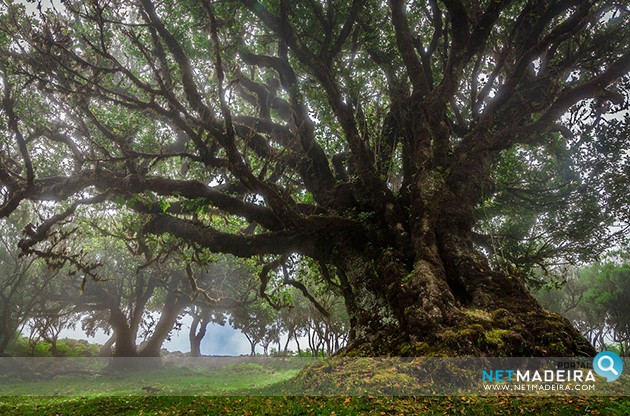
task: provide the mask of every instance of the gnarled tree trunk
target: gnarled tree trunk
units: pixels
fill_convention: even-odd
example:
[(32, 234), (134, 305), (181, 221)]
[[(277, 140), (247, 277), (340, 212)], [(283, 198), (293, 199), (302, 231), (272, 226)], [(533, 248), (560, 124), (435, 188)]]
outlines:
[(423, 355), (432, 354), (510, 356), (559, 356), (592, 355), (596, 352), (589, 343), (566, 319), (544, 310), (530, 294), (518, 274), (509, 275), (491, 269), (483, 257), (474, 248), (471, 238), (451, 221), (447, 213), (440, 213), (441, 218), (424, 222), (425, 226), (432, 222), (432, 227), (418, 227), (410, 251), (393, 246), (377, 247), (369, 244), (362, 246), (345, 241), (336, 245), (336, 262), (351, 323), (350, 342), (342, 353), (352, 355)]
[(407, 185), (409, 206), (399, 227), (392, 227), (382, 240), (375, 244), (354, 243), (349, 239), (338, 244), (334, 261), (340, 273), (344, 295), (352, 327), (349, 344), (345, 349), (346, 354), (377, 355), (424, 355), (428, 354), (518, 356), (559, 356), (594, 355), (595, 349), (565, 318), (545, 311), (531, 295), (517, 271), (512, 275), (491, 269), (485, 257), (479, 254), (472, 242), (473, 210), (481, 199), (483, 186), (488, 177), (488, 164), (467, 165), (463, 162), (461, 166), (448, 172), (438, 168), (423, 172), (414, 184)]

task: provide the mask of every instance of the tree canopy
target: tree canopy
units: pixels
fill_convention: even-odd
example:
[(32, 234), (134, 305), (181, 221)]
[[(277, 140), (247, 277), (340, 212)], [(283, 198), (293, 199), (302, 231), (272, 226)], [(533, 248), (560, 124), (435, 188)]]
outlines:
[[(562, 321), (561, 351), (547, 348), (551, 317), (528, 294), (522, 283), (531, 267), (593, 257), (627, 229), (630, 211), (628, 203), (628, 74), (630, 67), (628, 13), (626, 1), (480, 1), (447, 0), (423, 2), (242, 0), (221, 2), (201, 1), (95, 0), (87, 2), (67, 1), (58, 9), (43, 7), (32, 16), (10, 1), (0, 15), (2, 101), (0, 147), (0, 217), (6, 217), (29, 200), (41, 212), (41, 220), (26, 227), (21, 250), (71, 264), (88, 274), (93, 270), (68, 243), (80, 217), (102, 211), (125, 215), (125, 233), (145, 250), (149, 239), (171, 239), (195, 248), (257, 258), (265, 264), (261, 275), (264, 293), (270, 273), (279, 272), (293, 258), (313, 259), (327, 283), (343, 293), (352, 328), (350, 350), (424, 353), (430, 344), (458, 354), (473, 347), (449, 341), (442, 330), (475, 323), (468, 310), (504, 311), (517, 320), (528, 310), (527, 321), (522, 321), (520, 354), (589, 353), (589, 348), (566, 321)], [(514, 322), (494, 318), (481, 326), (513, 328)], [(309, 293), (299, 281), (289, 276), (283, 281)], [(494, 353), (499, 346), (490, 343), (477, 353)]]
[(630, 299), (630, 268), (627, 262), (627, 255), (617, 258), (615, 262), (597, 263), (587, 267), (567, 273), (567, 281), (563, 286), (554, 290), (545, 290), (538, 293), (541, 303), (550, 309), (561, 313), (573, 322), (580, 331), (599, 349), (617, 349), (621, 356), (627, 356), (630, 351), (630, 325), (628, 299)]

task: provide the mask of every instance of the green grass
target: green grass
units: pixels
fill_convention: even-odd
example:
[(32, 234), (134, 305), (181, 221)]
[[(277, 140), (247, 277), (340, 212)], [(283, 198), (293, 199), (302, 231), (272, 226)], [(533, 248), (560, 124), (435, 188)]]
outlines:
[[(285, 397), (271, 396), (281, 388), (304, 383), (304, 377), (295, 377), (299, 369), (281, 365), (275, 367), (248, 362), (210, 369), (160, 368), (149, 371), (128, 371), (120, 373), (94, 373), (80, 378), (69, 375), (57, 377), (49, 380), (23, 381), (0, 377), (0, 415), (65, 415), (97, 416), (118, 415), (416, 415), (420, 414), (497, 415), (625, 415), (630, 415), (630, 397), (572, 397), (566, 396), (544, 397), (483, 397), (473, 396), (413, 397), (293, 396)], [(314, 373), (319, 379), (323, 375)], [(18, 392), (24, 394), (10, 396)]]
[(221, 395), (262, 388), (290, 379), (298, 374), (299, 368), (274, 368), (254, 363), (240, 363), (207, 370), (180, 368), (160, 368), (147, 371), (127, 371), (112, 373), (95, 372), (78, 376), (70, 374), (42, 380), (21, 380), (0, 376), (0, 394), (4, 396), (84, 396), (88, 397), (109, 396), (128, 396), (149, 394), (171, 396)]
[(81, 397), (61, 398), (39, 397), (0, 397), (0, 415), (62, 415), (66, 416), (115, 415), (415, 415), (422, 414), (521, 415), (525, 414), (550, 415), (627, 415), (630, 404), (628, 399), (603, 397), (583, 398), (517, 398), (443, 397), (439, 398), (421, 397), (394, 398), (388, 397), (365, 398), (355, 397), (197, 397), (130, 396), (126, 397)]

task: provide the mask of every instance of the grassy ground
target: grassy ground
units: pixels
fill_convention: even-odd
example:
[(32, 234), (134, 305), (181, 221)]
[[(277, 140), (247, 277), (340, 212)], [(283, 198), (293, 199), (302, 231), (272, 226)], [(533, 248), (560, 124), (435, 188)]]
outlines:
[(0, 395), (9, 396), (82, 396), (86, 397), (113, 396), (164, 395), (164, 396), (227, 395), (237, 392), (247, 392), (255, 389), (266, 388), (273, 384), (288, 380), (298, 374), (300, 368), (274, 368), (254, 363), (242, 363), (219, 368), (210, 369), (168, 368), (107, 373), (96, 371), (86, 374), (70, 374), (36, 380), (4, 377), (0, 376)]
[(273, 368), (253, 363), (241, 363), (211, 370), (187, 369), (159, 369), (108, 374), (100, 371), (80, 376), (65, 375), (49, 379), (27, 380), (0, 375), (0, 415), (79, 415), (83, 416), (134, 415), (414, 415), (422, 414), (495, 415), (630, 415), (630, 397), (565, 397), (561, 396), (541, 398), (523, 397), (357, 397), (349, 396), (335, 397), (299, 396), (277, 397), (270, 396), (282, 386), (301, 384), (303, 377), (295, 377), (299, 369), (282, 366)]
[(38, 397), (0, 397), (0, 415), (65, 415), (98, 416), (111, 415), (416, 415), (420, 414), (495, 415), (615, 415), (628, 415), (630, 411), (630, 399), (600, 397), (588, 398), (513, 398), (445, 397), (436, 398), (422, 397), (401, 398), (381, 397), (371, 398), (345, 397), (206, 397), (129, 396), (125, 397), (68, 397), (64, 398)]

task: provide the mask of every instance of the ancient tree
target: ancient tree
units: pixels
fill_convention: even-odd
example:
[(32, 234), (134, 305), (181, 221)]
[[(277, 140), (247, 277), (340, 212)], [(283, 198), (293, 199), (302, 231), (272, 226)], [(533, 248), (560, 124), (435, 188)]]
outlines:
[[(415, 355), (424, 353), (542, 355), (592, 354), (594, 350), (566, 320), (544, 311), (525, 289), (526, 265), (555, 262), (568, 253), (593, 253), (613, 230), (608, 225), (628, 219), (627, 199), (614, 198), (627, 183), (627, 128), (629, 45), (628, 10), (624, 1), (492, 1), (434, 0), (423, 2), (242, 0), (219, 2), (208, 1), (97, 0), (64, 2), (63, 9), (45, 8), (31, 16), (15, 5), (0, 12), (2, 126), (0, 166), (1, 216), (8, 216), (21, 204), (31, 203), (47, 214), (26, 229), (21, 250), (84, 267), (75, 253), (63, 249), (73, 220), (97, 208), (133, 214), (127, 230), (134, 238), (174, 239), (195, 248), (264, 261), (261, 292), (289, 259), (312, 259), (324, 277), (343, 294), (351, 325), (348, 353)], [(282, 279), (316, 301), (305, 286), (289, 274)], [(514, 208), (528, 206), (527, 216)]]

